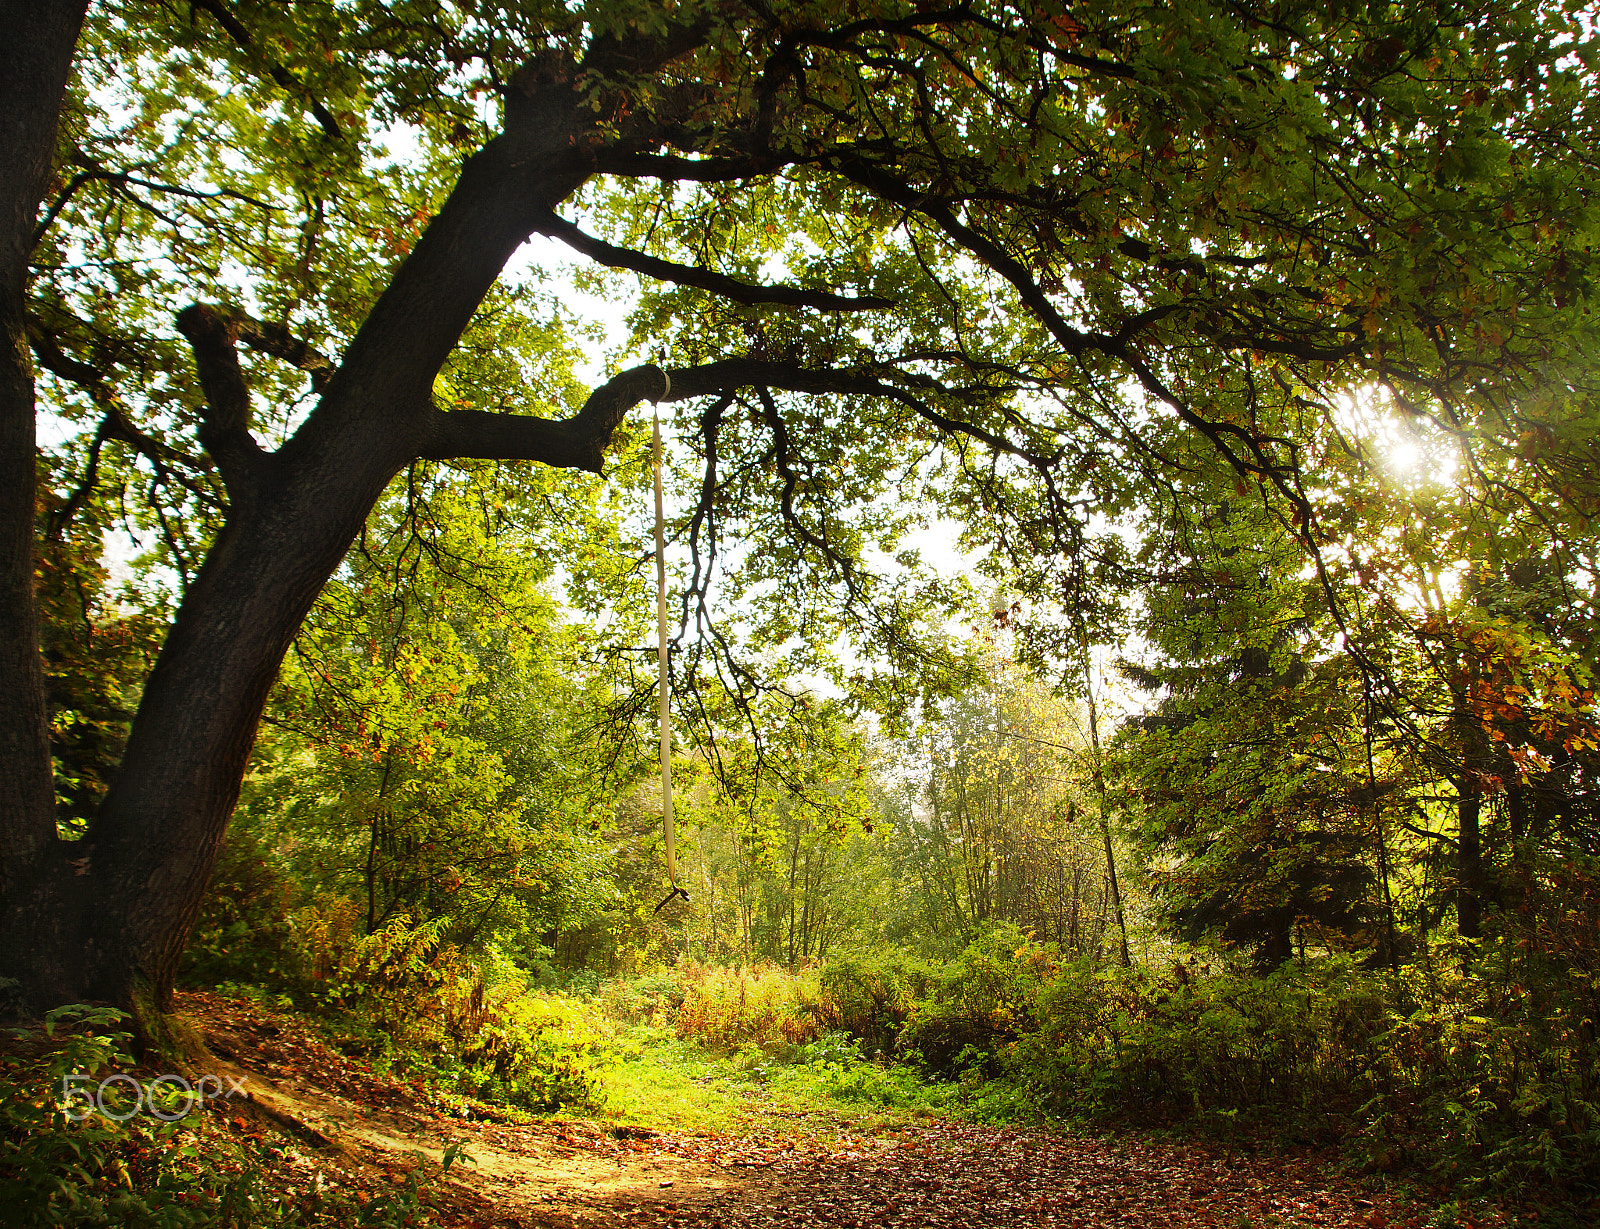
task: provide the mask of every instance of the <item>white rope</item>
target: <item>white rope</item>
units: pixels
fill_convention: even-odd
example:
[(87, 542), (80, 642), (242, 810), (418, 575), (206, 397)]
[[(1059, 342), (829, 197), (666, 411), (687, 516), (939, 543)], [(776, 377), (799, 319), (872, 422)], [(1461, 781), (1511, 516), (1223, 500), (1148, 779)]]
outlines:
[[(664, 502), (662, 478), (662, 447), (659, 414), (653, 412), (653, 442), (658, 634), (659, 715), (660, 755), (666, 863), (671, 886), (677, 890), (674, 816), (671, 771), (671, 734), (666, 591), (664, 559)], [(666, 382), (670, 391), (670, 376)]]

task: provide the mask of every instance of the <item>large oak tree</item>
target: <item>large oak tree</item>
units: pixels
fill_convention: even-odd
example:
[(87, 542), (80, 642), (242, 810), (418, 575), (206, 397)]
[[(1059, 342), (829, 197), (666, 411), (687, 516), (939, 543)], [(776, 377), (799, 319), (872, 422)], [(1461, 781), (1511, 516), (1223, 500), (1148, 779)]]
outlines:
[[(874, 562), (903, 525), (894, 497), (942, 506), (1024, 583), (1085, 601), (1087, 564), (1116, 560), (1088, 526), (1160, 497), (1179, 435), (1198, 433), (1313, 555), (1331, 548), (1314, 464), (1337, 439), (1339, 397), (1364, 386), (1469, 445), (1486, 496), (1534, 506), (1556, 534), (1597, 510), (1569, 467), (1594, 435), (1590, 385), (1594, 140), (1587, 34), (1574, 5), (1555, 3), (1106, 2), (819, 0), (483, 4), (437, 0), (121, 0), (7, 0), (0, 80), (5, 348), (0, 437), (3, 963), (23, 1010), (89, 998), (136, 1006), (148, 1029), (164, 1005), (283, 654), (388, 483), (416, 462), (488, 458), (598, 472), (629, 411), (648, 398), (673, 403), (697, 456), (699, 503), (682, 528), (696, 563), (685, 670), (714, 669), (706, 587), (723, 542), (722, 574), (780, 626), (808, 636), (829, 611), (886, 654), (915, 652), (915, 601)], [(79, 840), (59, 837), (32, 577), (39, 548), (113, 480), (140, 494), (163, 538), (180, 597), (108, 792)], [(575, 397), (527, 356), (529, 329), (560, 326), (496, 284), (532, 235), (556, 238), (596, 267), (639, 275), (634, 352), (659, 356)], [(34, 363), (45, 372), (53, 408), (84, 423), (73, 475), (44, 502), (36, 476)], [(512, 361), (487, 362), (503, 329)]]

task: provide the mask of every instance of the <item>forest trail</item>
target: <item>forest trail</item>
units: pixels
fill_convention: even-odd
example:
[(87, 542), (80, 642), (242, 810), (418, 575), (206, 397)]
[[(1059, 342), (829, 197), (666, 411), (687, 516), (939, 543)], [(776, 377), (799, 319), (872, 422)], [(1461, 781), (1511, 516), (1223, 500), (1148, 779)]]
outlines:
[[(672, 1134), (584, 1120), (466, 1121), (430, 1106), (423, 1086), (383, 1076), (331, 1049), (297, 1021), (209, 994), (184, 994), (178, 1007), (204, 1035), (219, 1074), (244, 1080), (251, 1097), (218, 1102), (234, 1131), (273, 1139), (271, 1183), (288, 1197), (306, 1197), (327, 1183), (370, 1193), (398, 1184), (425, 1158), (430, 1204), (444, 1224), (460, 1228), (701, 1225), (709, 1229), (787, 1226), (1034, 1226), (1089, 1227), (1402, 1226), (1419, 1223), (1410, 1212), (1327, 1174), (1332, 1155), (1307, 1151), (1267, 1156), (1230, 1152), (1218, 1146), (1045, 1133), (944, 1121), (856, 1136)], [(473, 1159), (438, 1181), (438, 1166), (453, 1143)]]

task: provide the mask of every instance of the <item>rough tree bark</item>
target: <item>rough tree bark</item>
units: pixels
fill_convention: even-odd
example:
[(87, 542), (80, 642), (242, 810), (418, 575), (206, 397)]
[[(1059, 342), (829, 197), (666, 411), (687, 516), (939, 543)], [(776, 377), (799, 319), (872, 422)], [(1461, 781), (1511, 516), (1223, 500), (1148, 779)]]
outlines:
[[(32, 586), (33, 390), (22, 304), (35, 217), (49, 175), (56, 121), (85, 3), (8, 3), (22, 36), (6, 48), (0, 110), (14, 131), (4, 150), (7, 237), (3, 540), (5, 645), (0, 682), (8, 697), (1, 737), (4, 878), (0, 906), (0, 977), (11, 979), (10, 1013), (29, 1016), (65, 1002), (107, 1002), (130, 1010), (141, 1043), (167, 1045), (164, 1019), (179, 962), (230, 818), (265, 701), (296, 631), (391, 478), (413, 459), (465, 457), (527, 460), (596, 472), (625, 413), (647, 398), (679, 401), (753, 384), (809, 392), (883, 391), (862, 376), (735, 357), (669, 373), (653, 366), (633, 368), (593, 391), (581, 412), (566, 420), (437, 409), (430, 395), (435, 378), (509, 257), (531, 234), (556, 228), (554, 208), (599, 169), (596, 111), (583, 105), (582, 73), (650, 72), (696, 46), (704, 31), (682, 25), (656, 37), (595, 38), (583, 63), (532, 63), (509, 84), (501, 133), (468, 159), (451, 194), (373, 307), (342, 359), (333, 363), (279, 329), (218, 306), (192, 305), (177, 316), (207, 397), (199, 439), (228, 489), (228, 515), (182, 603), (149, 678), (118, 770), (89, 834), (75, 842), (58, 840)], [(237, 354), (242, 343), (314, 372), (321, 398), (302, 426), (275, 453), (264, 450), (251, 435), (251, 396)], [(743, 285), (709, 272), (660, 263), (656, 272), (716, 286), (736, 298), (850, 311), (880, 304), (813, 291)], [(601, 244), (590, 256), (629, 268), (643, 257)], [(598, 242), (562, 232), (586, 250)]]
[[(571, 79), (529, 78), (508, 100), (504, 130), (468, 161), (452, 194), (374, 306), (302, 428), (274, 454), (251, 438), (250, 395), (235, 350), (240, 340), (285, 355), (281, 340), (235, 313), (198, 304), (179, 315), (208, 400), (200, 438), (227, 485), (230, 511), (182, 604), (149, 679), (117, 774), (89, 836), (70, 844), (57, 839), (32, 584), (33, 482), (33, 390), (22, 307), (34, 218), (49, 175), (55, 124), (85, 4), (79, 3), (6, 5), (12, 38), (0, 63), (0, 109), (9, 125), (0, 172), (6, 193), (3, 528), (4, 673), (4, 890), (0, 973), (14, 981), (12, 1009), (28, 1015), (67, 1001), (106, 1001), (132, 1010), (142, 1039), (159, 1039), (176, 969), (234, 805), (264, 702), (296, 630), (389, 480), (413, 459), (467, 456), (527, 459), (596, 471), (623, 414), (666, 384), (659, 368), (635, 368), (594, 391), (581, 413), (566, 421), (437, 410), (429, 395), (434, 378), (511, 254), (593, 170), (581, 154), (594, 120), (579, 112)], [(673, 374), (675, 401), (748, 375), (736, 363)], [(600, 49), (637, 67), (669, 59), (690, 41), (680, 36)]]
[[(71, 887), (68, 854), (56, 837), (53, 781), (34, 588), (34, 510), (36, 493), (34, 383), (25, 322), (25, 296), (38, 207), (51, 175), (58, 123), (73, 54), (87, 6), (86, 0), (4, 0), (0, 9), (0, 127), (0, 437), (0, 717), (0, 929), (1, 975), (30, 983), (36, 996), (62, 999), (72, 982), (70, 971), (35, 958), (42, 949), (71, 947), (65, 915), (52, 911), (49, 903)], [(0, 987), (0, 1003), (12, 996)]]

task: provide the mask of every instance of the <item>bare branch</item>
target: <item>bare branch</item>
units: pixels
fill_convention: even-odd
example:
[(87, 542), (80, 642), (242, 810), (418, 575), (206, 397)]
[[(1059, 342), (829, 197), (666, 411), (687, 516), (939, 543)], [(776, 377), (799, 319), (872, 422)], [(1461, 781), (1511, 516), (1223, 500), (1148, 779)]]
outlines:
[(885, 200), (928, 218), (959, 246), (1011, 284), (1020, 297), (1068, 354), (1076, 356), (1092, 349), (1107, 349), (1111, 339), (1074, 328), (1059, 312), (1025, 266), (992, 239), (961, 221), (946, 200), (918, 189), (881, 168), (857, 159), (843, 160), (836, 166), (840, 174)]
[(160, 468), (178, 462), (198, 472), (207, 468), (201, 460), (163, 443), (135, 426), (127, 416), (118, 398), (106, 381), (104, 371), (96, 366), (71, 357), (63, 351), (55, 334), (36, 317), (27, 319), (30, 345), (41, 366), (52, 374), (84, 389), (103, 413), (102, 423), (97, 431), (95, 449), (105, 440), (114, 439), (129, 444)]
[(65, 501), (50, 515), (46, 537), (51, 541), (59, 541), (66, 527), (88, 500), (97, 485), (101, 451), (105, 442), (109, 437), (113, 417), (109, 413), (103, 417), (90, 444), (83, 477)]
[(327, 136), (336, 141), (343, 140), (343, 134), (332, 114), (315, 98), (298, 78), (280, 63), (267, 57), (259, 55), (254, 41), (248, 30), (232, 15), (220, 0), (191, 0), (193, 7), (210, 13), (248, 56), (258, 57), (273, 80), (291, 94), (303, 100)]
[(232, 317), (239, 340), (254, 350), (274, 356), (307, 373), (310, 377), (313, 390), (318, 393), (322, 391), (336, 369), (336, 364), (309, 344), (291, 333), (285, 324), (259, 321), (241, 313), (234, 313)]
[[(943, 414), (906, 389), (864, 373), (823, 369), (812, 369), (775, 361), (741, 358), (720, 361), (671, 373), (671, 392), (661, 399), (670, 402), (747, 387), (762, 387), (817, 394), (853, 394), (888, 398), (898, 402), (947, 433), (968, 435), (996, 451), (1014, 455), (1037, 468), (1050, 468), (1060, 456), (1040, 457), (981, 426)], [(934, 392), (948, 392), (931, 381), (918, 380)]]
[(72, 155), (71, 162), (85, 169), (74, 175), (58, 195), (35, 228), (33, 242), (39, 241), (80, 188), (89, 182), (104, 181), (122, 187), (141, 187), (151, 191), (199, 200), (233, 199), (270, 211), (280, 211), (280, 207), (232, 189), (201, 190), (149, 180), (124, 172), (112, 171), (80, 152)]
[(560, 420), (477, 411), (433, 412), (421, 456), (436, 460), (463, 457), (535, 460), (554, 467), (579, 469), (602, 474), (604, 453), (626, 413), (642, 401), (665, 390), (667, 377), (661, 368), (649, 365), (629, 369), (593, 391), (579, 414)]
[(41, 366), (56, 377), (82, 387), (103, 415), (91, 441), (83, 476), (63, 504), (50, 515), (47, 538), (56, 541), (90, 498), (98, 484), (101, 453), (106, 442), (113, 439), (128, 444), (149, 461), (158, 482), (176, 484), (204, 503), (212, 494), (192, 478), (185, 477), (178, 465), (194, 472), (207, 468), (201, 460), (168, 446), (135, 426), (126, 414), (100, 368), (65, 354), (53, 332), (36, 317), (28, 318), (29, 343)]
[(746, 180), (770, 175), (785, 166), (807, 160), (761, 155), (744, 158), (714, 158), (694, 159), (673, 155), (654, 155), (616, 149), (606, 149), (595, 152), (594, 167), (598, 173), (686, 182), (714, 183)]
[(831, 571), (845, 579), (853, 596), (860, 590), (854, 579), (853, 561), (848, 554), (835, 548), (826, 535), (826, 508), (820, 512), (824, 519), (823, 533), (815, 532), (802, 520), (794, 505), (794, 495), (800, 480), (792, 465), (792, 451), (788, 428), (768, 388), (758, 386), (756, 391), (764, 418), (772, 433), (774, 447), (772, 457), (783, 484), (779, 496), (779, 510), (783, 521), (803, 544), (815, 550)]
[(749, 304), (775, 304), (835, 311), (856, 311), (886, 309), (895, 305), (892, 300), (876, 296), (853, 298), (825, 291), (781, 286), (759, 286), (745, 283), (708, 269), (671, 262), (614, 245), (587, 234), (569, 221), (551, 214), (535, 227), (537, 232), (559, 239), (574, 249), (609, 267), (629, 269), (662, 280), (703, 289), (740, 303)]
[[(535, 460), (557, 467), (578, 468), (601, 474), (604, 454), (617, 427), (631, 408), (648, 398), (669, 403), (711, 395), (725, 395), (741, 388), (770, 388), (810, 394), (852, 394), (893, 399), (946, 432), (969, 435), (993, 449), (1019, 457), (1037, 469), (1046, 470), (1058, 462), (1060, 453), (1042, 457), (979, 425), (945, 415), (905, 389), (861, 372), (807, 368), (789, 363), (737, 357), (668, 372), (654, 364), (633, 368), (593, 391), (582, 412), (566, 420), (474, 411), (432, 412), (427, 444), (420, 454), (429, 459), (464, 457)], [(931, 391), (948, 392), (927, 380)]]
[(36, 358), (44, 368), (60, 378), (94, 391), (104, 385), (104, 373), (93, 365), (71, 357), (62, 350), (56, 334), (37, 317), (30, 314), (27, 319), (28, 340)]

